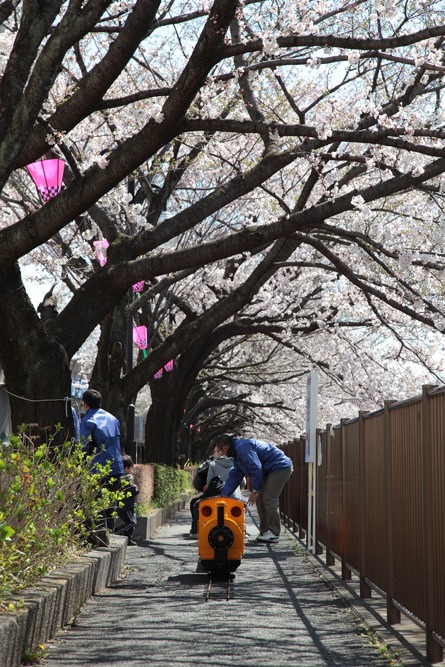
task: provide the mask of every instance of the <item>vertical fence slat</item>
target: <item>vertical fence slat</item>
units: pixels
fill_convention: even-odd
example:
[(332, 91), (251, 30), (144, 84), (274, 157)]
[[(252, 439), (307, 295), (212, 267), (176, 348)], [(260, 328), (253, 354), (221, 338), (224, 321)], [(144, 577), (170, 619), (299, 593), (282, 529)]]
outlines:
[(400, 610), (393, 605), (394, 593), (394, 560), (393, 537), (393, 509), (392, 448), (391, 416), (390, 407), (396, 401), (385, 401), (384, 408), (384, 442), (385, 464), (385, 495), (386, 517), (387, 555), (386, 589), (387, 595), (387, 617), (388, 623), (393, 624), (400, 623)]
[(347, 580), (351, 579), (351, 572), (347, 565), (346, 558), (346, 531), (345, 518), (347, 514), (346, 507), (346, 459), (345, 424), (347, 420), (342, 419), (340, 433), (341, 431), (341, 487), (342, 491), (341, 502), (341, 518), (340, 522), (341, 536), (341, 575), (342, 579)]
[(335, 559), (332, 553), (332, 539), (331, 535), (332, 531), (332, 506), (331, 502), (332, 490), (332, 474), (331, 459), (333, 440), (333, 429), (331, 423), (326, 426), (327, 432), (326, 440), (327, 462), (327, 487), (326, 491), (327, 495), (327, 534), (326, 557), (326, 563), (329, 567), (335, 564)]
[(299, 534), (299, 539), (304, 540), (306, 536), (307, 524), (307, 464), (305, 464), (305, 438), (300, 437), (299, 447), (300, 475), (300, 507)]
[(443, 647), (434, 639), (433, 632), (436, 626), (435, 621), (435, 605), (436, 585), (434, 574), (433, 528), (432, 524), (433, 518), (433, 467), (431, 433), (431, 418), (430, 399), (427, 392), (434, 387), (430, 385), (424, 385), (422, 389), (422, 408), (421, 415), (422, 425), (421, 432), (422, 446), (423, 480), (422, 489), (424, 514), (423, 518), (424, 536), (423, 542), (424, 548), (424, 575), (425, 609), (427, 658), (431, 663), (443, 661)]
[(366, 534), (366, 472), (365, 441), (364, 416), (367, 412), (359, 411), (359, 523), (360, 545), (360, 598), (371, 598), (371, 588), (366, 581), (367, 571), (367, 563), (366, 544), (365, 540)]

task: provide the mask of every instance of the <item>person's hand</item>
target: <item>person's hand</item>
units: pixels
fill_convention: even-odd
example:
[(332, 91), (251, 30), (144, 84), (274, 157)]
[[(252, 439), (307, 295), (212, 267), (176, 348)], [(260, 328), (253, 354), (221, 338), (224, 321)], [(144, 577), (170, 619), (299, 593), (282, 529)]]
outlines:
[(255, 504), (258, 496), (259, 491), (252, 491), (252, 492), (247, 502), (249, 506)]
[(207, 492), (206, 491), (208, 487), (207, 483), (203, 488), (203, 492)]

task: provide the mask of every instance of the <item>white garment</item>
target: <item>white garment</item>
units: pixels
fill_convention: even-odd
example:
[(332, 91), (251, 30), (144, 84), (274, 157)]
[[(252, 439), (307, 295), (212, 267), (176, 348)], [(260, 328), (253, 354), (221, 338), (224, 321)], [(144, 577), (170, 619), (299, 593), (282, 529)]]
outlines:
[[(225, 483), (229, 475), (230, 471), (233, 466), (233, 460), (231, 457), (221, 456), (214, 459), (210, 462), (206, 481), (208, 486), (209, 483), (214, 477), (219, 476), (224, 483)], [(240, 500), (243, 500), (241, 492), (240, 486), (238, 486), (230, 497)]]

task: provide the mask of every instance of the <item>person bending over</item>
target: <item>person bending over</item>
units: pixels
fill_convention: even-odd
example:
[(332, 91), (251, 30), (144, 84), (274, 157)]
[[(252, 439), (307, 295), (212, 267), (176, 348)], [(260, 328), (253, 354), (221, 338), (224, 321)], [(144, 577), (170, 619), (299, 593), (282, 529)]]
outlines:
[(276, 445), (249, 438), (237, 438), (223, 433), (217, 437), (216, 445), (223, 454), (234, 459), (233, 467), (224, 486), (221, 490), (221, 496), (230, 496), (245, 476), (250, 478), (252, 489), (248, 504), (256, 503), (260, 522), (260, 532), (256, 539), (260, 542), (271, 543), (278, 542), (281, 529), (279, 509), (279, 498), (285, 484), (292, 474), (292, 461)]

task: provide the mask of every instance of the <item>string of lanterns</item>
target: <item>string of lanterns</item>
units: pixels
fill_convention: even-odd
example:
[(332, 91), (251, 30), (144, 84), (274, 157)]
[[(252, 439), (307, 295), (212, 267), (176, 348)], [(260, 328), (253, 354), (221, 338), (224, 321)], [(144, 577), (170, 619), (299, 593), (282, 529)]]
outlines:
[[(65, 164), (63, 160), (59, 159), (41, 159), (25, 166), (29, 173), (44, 204), (48, 202), (57, 195), (61, 191)], [(148, 342), (147, 327), (142, 325), (133, 327), (133, 342), (142, 352), (144, 358), (147, 358), (147, 350)], [(107, 239), (93, 241), (93, 245), (96, 253), (96, 257), (101, 267), (105, 265), (107, 261), (107, 251), (109, 244)], [(160, 379), (163, 375), (164, 370), (170, 373), (174, 367), (174, 360), (171, 359), (153, 375), (155, 379)], [(139, 281), (133, 285), (133, 291), (138, 298), (145, 285), (145, 281)]]

